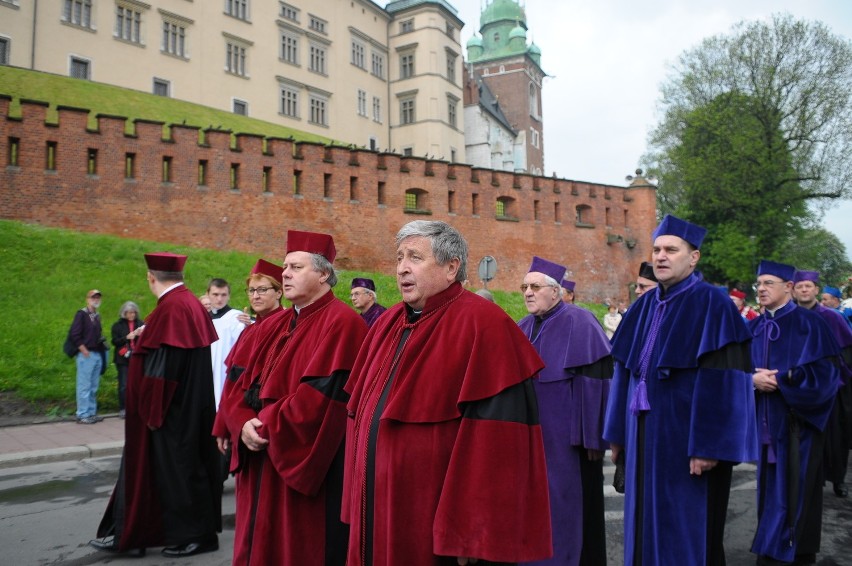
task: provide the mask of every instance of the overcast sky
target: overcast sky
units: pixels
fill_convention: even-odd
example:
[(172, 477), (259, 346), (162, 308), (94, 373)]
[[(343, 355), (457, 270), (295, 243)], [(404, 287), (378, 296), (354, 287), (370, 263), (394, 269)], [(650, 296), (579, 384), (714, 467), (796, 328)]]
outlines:
[[(681, 53), (699, 44), (703, 38), (730, 32), (732, 25), (742, 20), (768, 19), (771, 14), (786, 12), (797, 18), (822, 21), (837, 35), (852, 39), (852, 0), (606, 0), (595, 2), (583, 0), (520, 0), (526, 9), (529, 37), (542, 49), (542, 67), (549, 76), (543, 86), (545, 163), (546, 174), (556, 173), (563, 178), (625, 186), (625, 176), (633, 173), (646, 150), (648, 135), (658, 121), (657, 105), (660, 85)], [(843, 201), (825, 217), (825, 226), (843, 241), (848, 252), (852, 252), (852, 201)], [(456, 8), (465, 24), (461, 37), (462, 47), (479, 27), (479, 16), (486, 0), (447, 0)]]

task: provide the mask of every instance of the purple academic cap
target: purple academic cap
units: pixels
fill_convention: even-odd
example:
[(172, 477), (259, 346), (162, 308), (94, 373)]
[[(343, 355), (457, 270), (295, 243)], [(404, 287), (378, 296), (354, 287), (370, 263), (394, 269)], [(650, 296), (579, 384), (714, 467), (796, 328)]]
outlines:
[(353, 289), (357, 287), (361, 287), (375, 292), (375, 285), (373, 280), (366, 278), (354, 278), (351, 283), (351, 288)]
[(768, 260), (761, 260), (758, 268), (757, 275), (772, 275), (778, 277), (784, 281), (792, 281), (796, 270), (793, 266)]
[(698, 249), (700, 248), (707, 231), (705, 228), (681, 219), (671, 215), (666, 215), (659, 225), (653, 232), (652, 241), (661, 236), (670, 235), (679, 237)]
[(810, 281), (819, 286), (819, 272), (815, 271), (797, 270), (795, 273), (793, 281), (795, 283), (802, 281)]
[(565, 289), (569, 291), (574, 292), (576, 283), (573, 281), (569, 281), (571, 280), (564, 279), (561, 284), (561, 286)]
[(537, 256), (534, 256), (528, 272), (538, 272), (546, 275), (558, 282), (562, 281), (566, 271), (565, 267), (544, 259)]

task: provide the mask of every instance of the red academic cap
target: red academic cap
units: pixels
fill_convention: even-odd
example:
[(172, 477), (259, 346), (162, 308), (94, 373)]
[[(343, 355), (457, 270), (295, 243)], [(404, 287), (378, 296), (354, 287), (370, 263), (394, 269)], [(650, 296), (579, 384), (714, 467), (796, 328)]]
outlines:
[(148, 269), (153, 271), (182, 272), (187, 259), (185, 255), (174, 254), (169, 252), (156, 252), (154, 253), (148, 253), (144, 255)]
[(282, 267), (263, 259), (259, 259), (251, 271), (251, 275), (260, 274), (271, 278), (279, 283), (283, 284), (282, 272), (283, 268)]
[(732, 289), (729, 293), (729, 296), (737, 298), (741, 300), (745, 300), (746, 296), (746, 294), (745, 293), (741, 291), (736, 289)]
[(288, 230), (287, 239), (286, 253), (290, 253), (296, 251), (301, 251), (324, 256), (329, 262), (333, 262), (336, 255), (336, 251), (332, 236), (326, 234), (291, 230)]

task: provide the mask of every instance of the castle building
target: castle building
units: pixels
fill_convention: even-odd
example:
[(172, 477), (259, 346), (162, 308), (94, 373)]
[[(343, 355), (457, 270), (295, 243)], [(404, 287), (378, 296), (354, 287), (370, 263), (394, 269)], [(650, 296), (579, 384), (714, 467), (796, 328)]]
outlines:
[(365, 148), (463, 162), (465, 149), (462, 110), (462, 57), (459, 36), (463, 24), (455, 8), (444, 0), (395, 0), (384, 8), (369, 0), (196, 0), (56, 0), (52, 1), (0, 0), (0, 64), (80, 78), (175, 98), (268, 121)]
[(491, 0), (481, 13), (479, 36), (474, 35), (467, 43), (467, 57), (464, 92), (466, 144), (468, 162), (476, 166), (542, 175), (544, 171), (544, 148), (541, 92), (543, 80), (546, 74), (541, 67), (541, 50), (533, 43), (527, 43), (527, 27), (525, 9), (515, 0)]

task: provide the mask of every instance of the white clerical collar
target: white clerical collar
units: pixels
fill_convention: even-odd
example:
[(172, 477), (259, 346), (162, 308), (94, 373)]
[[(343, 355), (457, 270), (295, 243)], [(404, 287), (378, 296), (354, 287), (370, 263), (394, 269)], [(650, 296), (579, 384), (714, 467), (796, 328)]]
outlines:
[(167, 288), (159, 295), (158, 294), (158, 299), (162, 298), (165, 294), (179, 286), (184, 285), (184, 283), (183, 282), (179, 282), (172, 285)]

